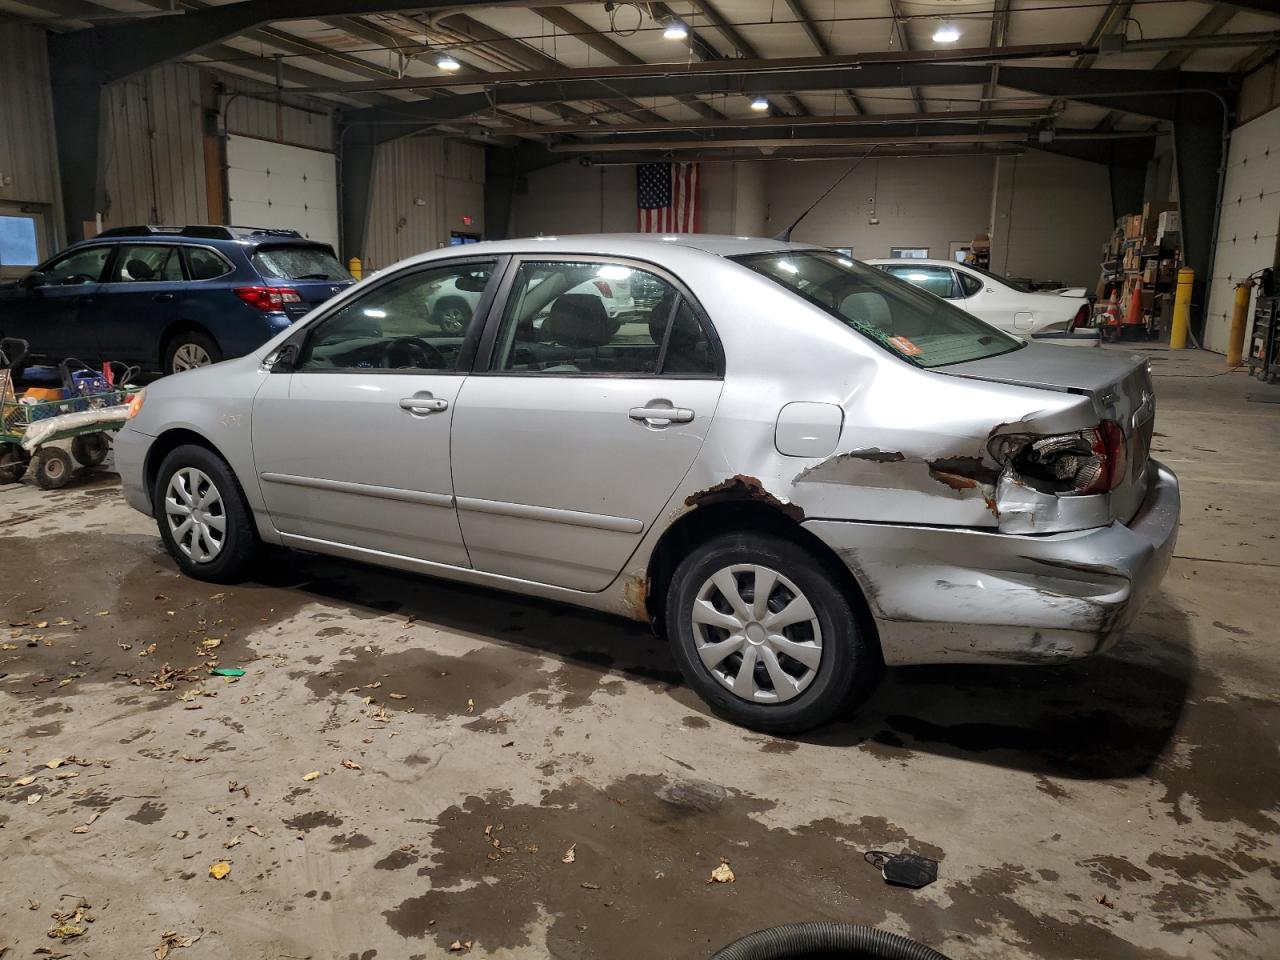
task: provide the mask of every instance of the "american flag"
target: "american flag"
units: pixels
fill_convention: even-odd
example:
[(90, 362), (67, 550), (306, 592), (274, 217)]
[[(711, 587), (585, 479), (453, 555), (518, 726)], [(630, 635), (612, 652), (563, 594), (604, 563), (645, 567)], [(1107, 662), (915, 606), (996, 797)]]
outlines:
[(682, 163), (663, 162), (637, 165), (638, 231), (643, 232), (697, 232), (699, 225), (699, 175), (697, 163)]

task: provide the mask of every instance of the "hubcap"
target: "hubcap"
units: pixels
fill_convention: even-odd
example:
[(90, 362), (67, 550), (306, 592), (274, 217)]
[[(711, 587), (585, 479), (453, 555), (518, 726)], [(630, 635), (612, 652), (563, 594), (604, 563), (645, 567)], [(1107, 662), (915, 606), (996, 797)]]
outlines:
[(719, 683), (740, 698), (757, 703), (780, 703), (791, 699), (803, 692), (815, 678), (822, 659), (822, 631), (813, 606), (793, 582), (773, 569), (750, 563), (725, 567), (705, 581), (694, 600), (692, 619), (696, 650), (704, 666)]
[(184, 343), (177, 348), (174, 354), (173, 363), (174, 373), (212, 364), (212, 359), (208, 352), (199, 344), (191, 343)]
[(166, 492), (165, 503), (166, 518), (173, 539), (181, 551), (197, 563), (209, 563), (219, 554), (225, 543), (226, 519), (222, 498), (210, 477), (198, 468), (186, 467), (175, 472), (171, 478)]

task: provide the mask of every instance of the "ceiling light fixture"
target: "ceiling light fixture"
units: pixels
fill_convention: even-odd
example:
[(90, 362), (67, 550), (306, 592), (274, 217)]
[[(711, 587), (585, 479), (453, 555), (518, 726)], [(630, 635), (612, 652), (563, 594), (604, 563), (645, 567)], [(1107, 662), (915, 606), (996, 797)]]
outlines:
[(933, 41), (937, 43), (953, 43), (959, 40), (960, 36), (960, 32), (957, 26), (948, 21), (943, 21), (937, 28), (933, 36)]
[(751, 109), (757, 111), (767, 111), (770, 106), (768, 99), (763, 96), (757, 96), (751, 103)]
[(673, 18), (667, 22), (663, 34), (664, 38), (671, 40), (683, 40), (687, 38), (688, 34), (688, 30), (685, 24), (681, 20)]
[(450, 54), (446, 53), (438, 57), (436, 64), (439, 69), (450, 72), (458, 71), (462, 65)]

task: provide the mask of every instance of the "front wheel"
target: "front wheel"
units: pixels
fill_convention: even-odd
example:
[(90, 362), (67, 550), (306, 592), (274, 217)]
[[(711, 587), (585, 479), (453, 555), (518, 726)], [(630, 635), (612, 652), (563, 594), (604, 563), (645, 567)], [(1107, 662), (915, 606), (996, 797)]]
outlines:
[(678, 566), (672, 578), (665, 612), (668, 637), (684, 678), (718, 715), (741, 725), (769, 733), (798, 733), (830, 721), (869, 689), (882, 664), (876, 643), (860, 625), (857, 611), (835, 578), (813, 555), (789, 540), (762, 534), (729, 534), (695, 548)]
[(18, 443), (0, 443), (0, 484), (8, 484), (18, 482), (26, 472), (30, 457)]
[(183, 445), (170, 452), (160, 466), (153, 493), (153, 509), (164, 544), (183, 572), (198, 579), (222, 583), (237, 582), (245, 575), (257, 550), (259, 542), (252, 516), (237, 480), (229, 467), (218, 455), (201, 446)]

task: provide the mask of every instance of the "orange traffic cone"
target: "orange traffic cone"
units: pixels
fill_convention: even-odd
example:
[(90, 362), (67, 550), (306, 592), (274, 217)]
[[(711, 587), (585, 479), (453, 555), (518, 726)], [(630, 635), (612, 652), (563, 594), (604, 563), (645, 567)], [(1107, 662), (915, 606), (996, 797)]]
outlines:
[(1103, 326), (1119, 326), (1119, 308), (1117, 291), (1113, 290), (1104, 313), (1105, 318)]
[(1142, 325), (1141, 289), (1135, 287), (1130, 293), (1127, 314), (1125, 320), (1126, 325)]

